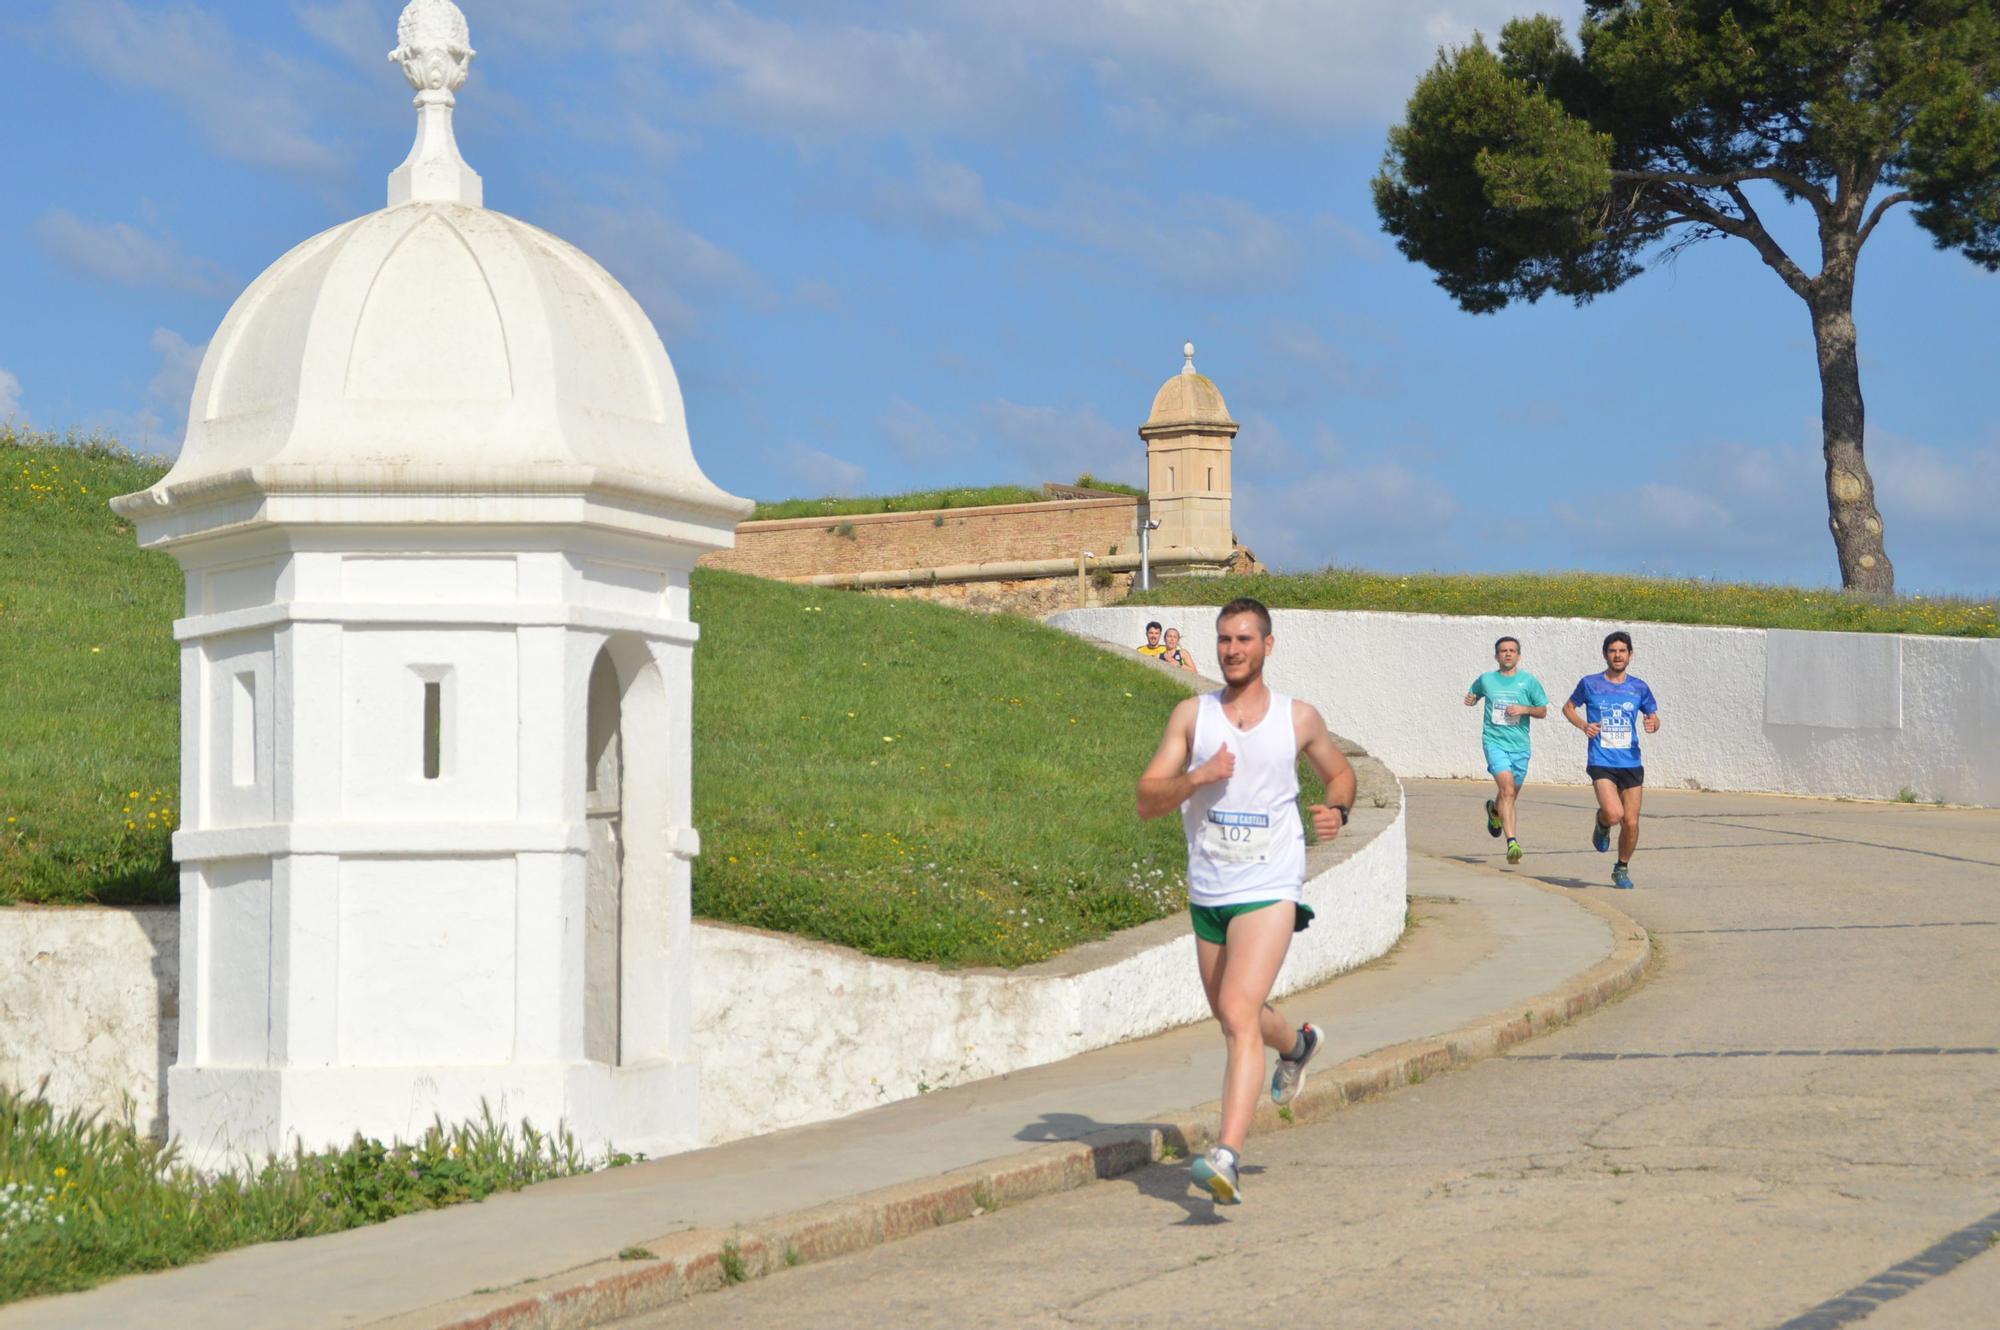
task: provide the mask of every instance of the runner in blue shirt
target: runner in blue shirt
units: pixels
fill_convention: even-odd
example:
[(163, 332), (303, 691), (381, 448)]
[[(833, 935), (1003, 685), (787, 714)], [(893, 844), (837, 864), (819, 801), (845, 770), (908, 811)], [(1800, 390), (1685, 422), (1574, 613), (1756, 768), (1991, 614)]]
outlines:
[(1485, 801), (1489, 836), (1506, 835), (1508, 863), (1519, 863), (1523, 852), (1516, 834), (1516, 799), (1526, 780), (1531, 750), (1529, 727), (1531, 719), (1546, 718), (1548, 699), (1539, 679), (1517, 668), (1522, 650), (1518, 639), (1510, 635), (1497, 639), (1494, 649), (1498, 669), (1481, 674), (1467, 691), (1463, 703), (1470, 708), (1484, 700), (1486, 706), (1482, 735), (1486, 765), (1497, 784), (1497, 798)]
[(1581, 678), (1563, 708), (1563, 716), (1588, 736), (1586, 770), (1593, 783), (1599, 806), (1594, 822), (1592, 845), (1599, 853), (1609, 850), (1611, 826), (1619, 826), (1619, 855), (1612, 872), (1612, 886), (1623, 889), (1633, 888), (1628, 866), (1636, 849), (1644, 779), (1639, 733), (1656, 734), (1660, 724), (1656, 700), (1648, 684), (1627, 672), (1632, 654), (1631, 638), (1625, 631), (1614, 631), (1603, 640), (1604, 672)]

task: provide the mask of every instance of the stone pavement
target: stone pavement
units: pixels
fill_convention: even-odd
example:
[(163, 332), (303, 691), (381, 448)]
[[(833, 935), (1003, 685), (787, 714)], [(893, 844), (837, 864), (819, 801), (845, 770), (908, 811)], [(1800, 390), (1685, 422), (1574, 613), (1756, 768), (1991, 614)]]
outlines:
[[(628, 1246), (683, 1231), (745, 1224), (1120, 1127), (1211, 1101), (1219, 1090), (1222, 1046), (1210, 1024), (880, 1108), (843, 1120), (532, 1188), (528, 1191), (337, 1235), (228, 1253), (202, 1265), (124, 1280), (86, 1293), (0, 1308), (0, 1329), (121, 1325), (199, 1325), (205, 1330), (305, 1330), (393, 1321), (399, 1325), (439, 1325), (467, 1307), (445, 1305), (476, 1291), (506, 1289), (606, 1260)], [(1606, 921), (1551, 893), (1477, 867), (1427, 859), (1412, 865), (1411, 893), (1418, 925), (1390, 957), (1284, 1002), (1288, 1015), (1321, 1023), (1331, 1036), (1314, 1076), (1357, 1054), (1454, 1030), (1500, 1011), (1518, 1019), (1522, 1006), (1603, 962), (1615, 942)], [(1131, 1197), (1130, 1187), (1102, 1187), (1106, 1200)], [(792, 1271), (772, 1281), (774, 1288), (797, 1288)], [(1026, 1203), (1006, 1219), (1033, 1216), (1039, 1203)]]
[[(1601, 888), (1610, 860), (1587, 849), (1588, 793), (1530, 785), (1523, 802), (1524, 876), (1607, 897), (1654, 932), (1663, 954), (1648, 982), (1620, 1003), (1503, 1055), (1299, 1128), (1251, 1140), (1244, 1206), (1221, 1211), (1188, 1189), (1184, 1165), (1153, 1165), (1110, 1182), (1008, 1208), (857, 1255), (782, 1273), (625, 1322), (630, 1327), (1018, 1326), (1301, 1325), (1497, 1327), (1704, 1326), (1814, 1330), (1961, 1330), (2000, 1324), (2000, 1016), (2000, 813), (1649, 790), (1634, 893)], [(1498, 866), (1479, 812), (1478, 785), (1411, 784), (1412, 853)]]

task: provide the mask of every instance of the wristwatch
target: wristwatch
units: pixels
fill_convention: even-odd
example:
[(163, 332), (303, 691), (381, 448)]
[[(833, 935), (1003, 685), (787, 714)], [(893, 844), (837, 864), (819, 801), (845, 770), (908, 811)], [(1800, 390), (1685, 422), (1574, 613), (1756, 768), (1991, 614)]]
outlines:
[(1351, 805), (1342, 805), (1334, 804), (1329, 806), (1338, 810), (1342, 815), (1342, 830), (1351, 820)]

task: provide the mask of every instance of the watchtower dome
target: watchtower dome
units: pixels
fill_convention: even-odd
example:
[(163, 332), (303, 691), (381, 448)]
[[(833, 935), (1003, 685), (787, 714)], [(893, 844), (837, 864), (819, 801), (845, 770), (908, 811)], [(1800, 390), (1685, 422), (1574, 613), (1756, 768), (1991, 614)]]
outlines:
[(279, 259), (236, 300), (204, 355), (179, 461), (155, 487), (112, 501), (147, 548), (169, 551), (186, 572), (186, 616), (175, 624), (182, 654), (181, 1043), (167, 1082), (169, 1128), (198, 1159), (419, 1132), (435, 1114), (462, 1120), (487, 1104), (598, 1143), (661, 1152), (694, 1142), (697, 1082), (689, 1051), (692, 644), (687, 574), (701, 553), (726, 546), (751, 505), (716, 488), (694, 461), (675, 371), (649, 319), (620, 284), (579, 250), (543, 230), (483, 207), (483, 182), (459, 156), (450, 117), (473, 55), (463, 14), (448, 0), (414, 0), (401, 14), (395, 59), (417, 91), (418, 131), (409, 159), (389, 177), (388, 207), (320, 233)]

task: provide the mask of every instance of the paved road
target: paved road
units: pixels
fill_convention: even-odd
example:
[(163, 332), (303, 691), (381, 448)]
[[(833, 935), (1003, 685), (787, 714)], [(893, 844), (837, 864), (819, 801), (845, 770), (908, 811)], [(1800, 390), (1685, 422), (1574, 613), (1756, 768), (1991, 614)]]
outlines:
[[(857, 1257), (791, 1271), (629, 1323), (649, 1327), (1200, 1325), (1787, 1327), (1792, 1330), (2000, 1327), (2000, 1078), (2000, 813), (1660, 791), (1651, 793), (1634, 890), (1615, 902), (1654, 932), (1664, 953), (1653, 979), (1630, 998), (1508, 1055), (1346, 1112), (1325, 1123), (1252, 1141), (1244, 1206), (1220, 1212), (1185, 1186), (1184, 1168), (1166, 1166), (976, 1219)], [(1582, 791), (1531, 787), (1524, 801), (1525, 874), (1596, 892), (1610, 864), (1585, 846), (1588, 798)], [(1484, 833), (1476, 786), (1443, 782), (1412, 785), (1412, 851), (1505, 869)], [(1913, 1290), (1893, 1302), (1843, 1296), (1875, 1279)]]

